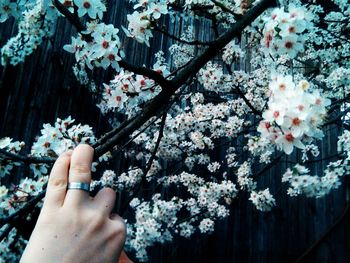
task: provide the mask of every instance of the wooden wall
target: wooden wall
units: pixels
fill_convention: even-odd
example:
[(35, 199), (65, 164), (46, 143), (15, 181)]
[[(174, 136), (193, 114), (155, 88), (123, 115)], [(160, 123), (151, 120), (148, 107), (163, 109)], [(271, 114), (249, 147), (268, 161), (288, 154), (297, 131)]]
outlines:
[[(257, 212), (247, 200), (249, 198), (243, 193), (232, 205), (230, 217), (217, 223), (215, 234), (209, 236), (197, 235), (190, 240), (178, 237), (174, 243), (155, 247), (150, 252), (150, 262), (162, 263), (206, 262), (224, 263), (231, 262), (277, 262), (293, 262), (315, 243), (316, 245), (302, 262), (349, 262), (350, 254), (350, 243), (349, 239), (350, 219), (348, 212), (341, 218), (347, 206), (347, 193), (350, 185), (345, 181), (341, 187), (327, 196), (316, 200), (301, 197), (291, 198), (286, 196), (286, 187), (280, 185), (280, 179), (286, 167), (287, 159), (282, 158), (279, 165), (258, 179), (258, 184), (261, 189), (270, 186), (272, 193), (277, 193), (277, 208), (268, 213)], [(101, 114), (96, 106), (96, 100), (88, 90), (77, 83), (71, 70), (74, 57), (61, 49), (63, 45), (70, 42), (70, 36), (75, 29), (63, 19), (59, 19), (57, 31), (51, 42), (47, 41), (22, 64), (15, 67), (9, 66), (5, 68), (0, 66), (0, 137), (9, 136), (28, 143), (26, 150), (29, 150), (30, 144), (37, 135), (43, 123), (53, 123), (57, 117), (63, 118), (71, 114), (78, 122), (88, 124), (94, 127), (97, 134), (101, 134), (110, 128), (107, 119)], [(129, 40), (126, 50), (127, 60), (147, 65), (152, 63), (154, 53), (160, 48), (166, 51), (171, 43), (163, 36), (157, 34), (151, 41), (151, 49)], [(115, 25), (126, 24), (126, 15), (131, 9), (129, 1), (117, 0), (108, 0), (109, 7), (106, 21)], [(339, 131), (332, 129), (322, 146), (322, 152), (324, 156), (335, 153), (336, 149), (334, 138)], [(7, 38), (15, 33), (16, 29), (11, 23), (0, 24), (0, 47), (4, 44)], [(164, 21), (170, 32), (178, 33), (182, 32), (184, 23), (180, 18), (174, 23)], [(22, 168), (9, 181), (16, 182), (19, 176), (25, 176), (28, 171)], [(197, 33), (203, 40), (208, 37), (209, 24), (206, 29)], [(317, 164), (311, 169), (320, 173), (324, 164)], [(100, 81), (108, 77), (110, 73), (101, 74)], [(334, 225), (340, 217), (341, 221)]]

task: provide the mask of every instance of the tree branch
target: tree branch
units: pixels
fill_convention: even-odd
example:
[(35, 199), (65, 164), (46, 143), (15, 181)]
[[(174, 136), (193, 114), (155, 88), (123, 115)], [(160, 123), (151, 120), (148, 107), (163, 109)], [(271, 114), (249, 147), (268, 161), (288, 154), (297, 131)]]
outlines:
[(175, 87), (181, 86), (186, 80), (194, 76), (206, 63), (212, 59), (234, 38), (239, 36), (244, 29), (246, 27), (250, 24), (267, 9), (270, 7), (276, 6), (276, 0), (261, 0), (257, 5), (252, 8), (238, 21), (225, 33), (216, 40), (208, 47), (204, 50), (202, 54), (193, 59), (189, 65), (180, 71), (176, 77), (171, 81)]
[(143, 184), (145, 183), (147, 174), (151, 168), (152, 166), (152, 164), (156, 156), (162, 137), (163, 137), (166, 120), (167, 114), (168, 111), (166, 110), (163, 114), (159, 130), (159, 132), (157, 140), (151, 156), (147, 164), (146, 168), (143, 172), (143, 175), (141, 181), (138, 185), (138, 186), (134, 192), (128, 199), (123, 208), (120, 212), (122, 215), (126, 211), (128, 206), (130, 202), (137, 194), (140, 190)]
[(196, 40), (190, 41), (185, 40), (169, 33), (165, 30), (164, 30), (156, 25), (154, 27), (155, 31), (156, 30), (168, 37), (181, 43), (191, 45), (198, 45), (207, 46), (211, 44), (213, 43), (211, 42), (204, 42)]
[[(178, 72), (177, 76), (173, 80), (169, 81), (156, 72), (142, 67), (138, 67), (122, 61), (120, 65), (133, 72), (144, 75), (156, 81), (163, 89), (157, 96), (147, 103), (141, 113), (126, 123), (122, 130), (117, 129), (117, 133), (112, 132), (113, 136), (105, 140), (103, 144), (98, 146), (95, 150), (96, 156), (100, 156), (122, 142), (131, 134), (153, 116), (155, 116), (166, 109), (172, 95), (201, 69), (206, 63), (217, 55), (234, 37), (239, 36), (243, 29), (251, 23), (263, 12), (268, 8), (276, 5), (275, 0), (261, 0), (258, 4), (251, 9), (225, 33), (205, 49), (203, 53), (195, 58)], [(22, 215), (28, 210), (36, 205), (45, 195), (45, 190), (43, 190), (22, 208), (13, 214), (7, 219), (3, 219), (0, 222), (7, 222)], [(58, 0), (53, 0), (56, 7), (77, 29), (80, 32), (84, 30), (81, 26), (80, 20), (66, 9)], [(26, 163), (26, 157), (10, 155)], [(55, 159), (51, 159), (47, 162), (53, 163)], [(39, 163), (44, 160), (40, 159)], [(31, 159), (34, 161), (37, 159)]]
[[(42, 199), (45, 195), (46, 193), (46, 189), (35, 196), (30, 200), (21, 208), (7, 217), (0, 218), (0, 228), (6, 224), (13, 222), (13, 221), (22, 216), (28, 213), (33, 210), (33, 209)], [(0, 242), (6, 236), (1, 235), (0, 238)], [(12, 224), (10, 225), (11, 229), (9, 231), (12, 229)]]
[(335, 222), (329, 227), (325, 233), (308, 248), (300, 257), (293, 262), (295, 263), (308, 262), (307, 260), (309, 255), (325, 240), (335, 229), (349, 214), (349, 208), (350, 206), (348, 202), (341, 216), (339, 216)]
[[(118, 62), (118, 64), (125, 69), (133, 72), (136, 74), (143, 75), (153, 80), (159, 84), (163, 89), (166, 89), (168, 85), (168, 80), (165, 79), (162, 75), (155, 71), (147, 68), (145, 67), (140, 67), (129, 63), (123, 60), (122, 60)], [(85, 27), (81, 22), (79, 18), (76, 13), (71, 13), (64, 5), (59, 2), (59, 0), (53, 0), (53, 4), (62, 15), (66, 17), (71, 24), (75, 26), (77, 30), (85, 39), (88, 42), (92, 40), (90, 34), (86, 34), (82, 33), (82, 32), (87, 29)]]
[(18, 161), (26, 164), (45, 163), (51, 164), (55, 162), (56, 158), (44, 157), (26, 156), (14, 153), (9, 152), (3, 149), (0, 149), (0, 155), (6, 156), (4, 157), (6, 158), (0, 157), (3, 159), (7, 160)]

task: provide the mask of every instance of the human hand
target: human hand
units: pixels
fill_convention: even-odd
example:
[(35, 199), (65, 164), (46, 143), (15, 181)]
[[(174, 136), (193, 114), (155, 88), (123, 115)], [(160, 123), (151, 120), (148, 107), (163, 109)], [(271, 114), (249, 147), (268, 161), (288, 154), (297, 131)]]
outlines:
[(109, 188), (105, 188), (99, 191), (95, 198), (90, 197), (88, 191), (71, 189), (67, 191), (67, 182), (76, 182), (91, 183), (91, 166), (94, 152), (93, 148), (87, 145), (79, 145), (72, 151), (66, 152), (59, 157), (53, 166), (48, 183), (44, 204), (35, 227), (20, 262), (23, 263), (53, 263), (57, 262), (72, 263), (117, 262), (123, 247), (126, 235), (126, 228), (124, 222), (120, 216), (111, 214), (114, 204), (116, 196), (114, 191)]

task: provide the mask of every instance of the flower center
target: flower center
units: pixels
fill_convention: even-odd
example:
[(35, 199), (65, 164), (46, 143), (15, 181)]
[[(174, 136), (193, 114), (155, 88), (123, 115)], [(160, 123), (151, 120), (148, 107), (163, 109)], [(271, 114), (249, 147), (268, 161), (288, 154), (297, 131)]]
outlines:
[(289, 142), (293, 142), (294, 138), (292, 134), (290, 133), (289, 133), (285, 135), (285, 139)]
[(270, 44), (272, 40), (272, 35), (270, 34), (268, 34), (265, 39), (265, 44), (268, 49), (270, 46)]
[(128, 87), (130, 86), (126, 83), (124, 84), (123, 85), (121, 89), (125, 92), (128, 92)]
[(105, 50), (106, 49), (109, 47), (109, 42), (105, 40), (104, 40), (102, 44), (102, 46)]
[(90, 2), (87, 1), (83, 3), (83, 7), (87, 9), (89, 9), (91, 6)]
[(294, 26), (290, 26), (292, 27), (288, 27), (290, 28), (288, 29), (290, 33), (295, 33), (296, 32), (296, 28)]
[(278, 118), (280, 114), (279, 111), (275, 111), (273, 114), (274, 119), (275, 118)]
[(301, 122), (302, 121), (298, 118), (294, 118), (292, 121), (293, 125), (295, 126), (299, 126)]
[(281, 91), (285, 91), (286, 89), (286, 85), (285, 84), (281, 84), (280, 83), (279, 88)]
[(109, 60), (114, 61), (115, 59), (115, 58), (114, 54), (109, 54), (108, 57)]
[(72, 5), (72, 1), (70, 0), (65, 0), (63, 4), (65, 7), (70, 7)]
[(290, 49), (292, 49), (294, 44), (292, 43), (294, 42), (288, 41), (285, 43), (285, 48)]

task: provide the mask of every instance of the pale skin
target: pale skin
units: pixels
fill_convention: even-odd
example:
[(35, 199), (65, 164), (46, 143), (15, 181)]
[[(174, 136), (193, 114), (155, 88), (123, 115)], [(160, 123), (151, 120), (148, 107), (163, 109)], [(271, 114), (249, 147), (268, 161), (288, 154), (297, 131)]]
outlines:
[(123, 219), (119, 216), (111, 213), (115, 203), (116, 195), (112, 189), (108, 188), (101, 189), (93, 199), (88, 192), (81, 190), (67, 190), (67, 186), (68, 182), (80, 182), (91, 183), (91, 166), (94, 151), (93, 148), (87, 145), (79, 145), (72, 151), (67, 152), (63, 154), (58, 158), (53, 167), (49, 179), (44, 204), (35, 227), (28, 244), (21, 258), (21, 263), (74, 263), (78, 263), (117, 262), (122, 251), (126, 235), (126, 228)]

